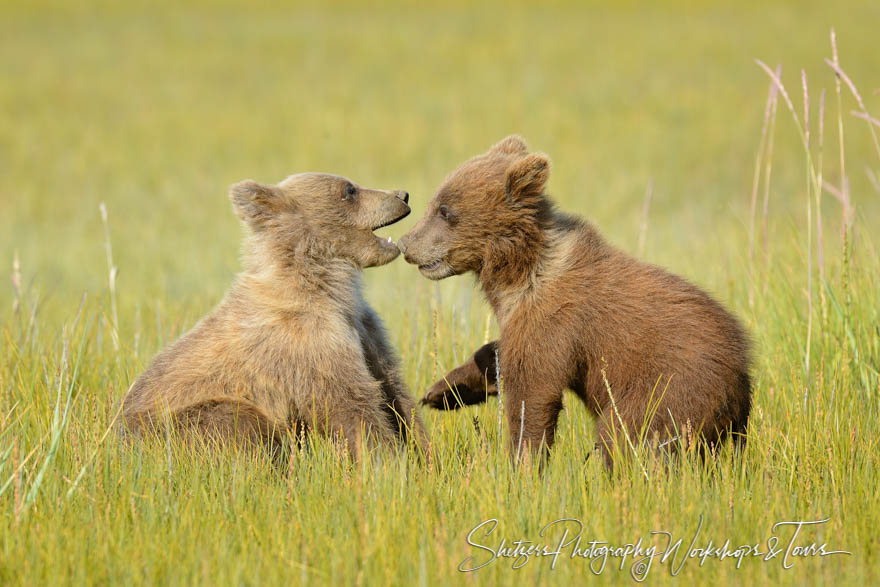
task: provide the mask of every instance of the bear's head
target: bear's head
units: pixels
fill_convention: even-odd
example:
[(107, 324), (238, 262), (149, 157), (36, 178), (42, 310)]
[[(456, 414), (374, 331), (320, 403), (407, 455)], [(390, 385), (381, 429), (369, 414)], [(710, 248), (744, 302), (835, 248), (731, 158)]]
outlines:
[(538, 153), (529, 154), (526, 144), (521, 137), (513, 135), (504, 139), (484, 154), (474, 157), (449, 174), (431, 200), (423, 217), (398, 243), (408, 263), (417, 265), (423, 276), (436, 280), (467, 272), (481, 273), (488, 262), (515, 262), (529, 246), (538, 248), (541, 229), (550, 213), (552, 206), (544, 194), (544, 188), (549, 176), (550, 161), (546, 155)]
[(262, 252), (266, 252), (276, 260), (306, 255), (320, 259), (338, 258), (350, 261), (359, 267), (372, 267), (389, 263), (399, 255), (400, 251), (390, 238), (378, 237), (373, 231), (396, 222), (409, 214), (408, 193), (404, 191), (389, 191), (364, 188), (344, 177), (321, 173), (301, 173), (289, 177), (277, 185), (261, 184), (248, 179), (230, 187), (230, 198), (237, 214), (251, 230), (251, 238)]

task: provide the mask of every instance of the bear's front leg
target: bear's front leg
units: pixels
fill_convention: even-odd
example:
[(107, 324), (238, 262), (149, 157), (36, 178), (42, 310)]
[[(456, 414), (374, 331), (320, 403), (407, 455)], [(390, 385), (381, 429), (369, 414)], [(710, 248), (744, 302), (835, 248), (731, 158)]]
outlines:
[(399, 361), (393, 348), (388, 341), (387, 334), (381, 320), (368, 306), (361, 315), (358, 332), (367, 366), (374, 377), (380, 382), (385, 402), (384, 408), (391, 424), (396, 430), (401, 441), (406, 442), (412, 440), (417, 444), (423, 453), (427, 454), (429, 447), (429, 437), (418, 413), (418, 407), (410, 394), (401, 374)]
[(508, 445), (511, 456), (518, 461), (528, 455), (542, 463), (553, 445), (559, 412), (562, 408), (562, 398), (566, 383), (566, 373), (556, 364), (542, 361), (540, 356), (530, 353), (530, 348), (523, 345), (502, 345), (500, 359), (504, 393), (504, 407), (509, 430)]
[(457, 409), (463, 406), (477, 404), (486, 401), (488, 396), (497, 394), (495, 357), (497, 348), (497, 341), (492, 341), (477, 350), (467, 362), (449, 372), (441, 379), (434, 383), (420, 401), (424, 405), (443, 410)]

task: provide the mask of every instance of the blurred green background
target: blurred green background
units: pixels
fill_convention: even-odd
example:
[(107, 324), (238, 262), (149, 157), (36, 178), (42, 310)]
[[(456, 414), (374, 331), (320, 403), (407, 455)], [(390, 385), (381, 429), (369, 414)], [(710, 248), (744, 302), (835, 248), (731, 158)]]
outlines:
[[(134, 304), (184, 307), (193, 320), (219, 298), (237, 269), (240, 232), (226, 198), (227, 185), (244, 178), (275, 182), (296, 171), (321, 170), (344, 174), (367, 186), (409, 189), (414, 215), (382, 233), (397, 237), (412, 225), (447, 171), (508, 133), (517, 132), (554, 160), (549, 190), (565, 208), (593, 219), (614, 243), (634, 251), (644, 194), (651, 179), (655, 184), (646, 255), (729, 297), (728, 282), (743, 250), (726, 237), (741, 238), (747, 229), (748, 200), (768, 81), (752, 59), (784, 64), (784, 78), (800, 108), (799, 68), (810, 76), (814, 110), (820, 86), (833, 91), (833, 77), (821, 60), (830, 54), (829, 29), (837, 27), (842, 63), (873, 105), (880, 61), (876, 40), (880, 9), (878, 2), (798, 2), (495, 3), (393, 4), (160, 3), (3, 3), (0, 35), (0, 266), (10, 269), (14, 250), (19, 251), (26, 286), (41, 294), (48, 311), (59, 301), (69, 313), (83, 291), (100, 293), (107, 280), (98, 202), (108, 206), (123, 322)], [(802, 230), (803, 158), (788, 113), (780, 109), (771, 215), (774, 236), (788, 242)], [(370, 297), (384, 309), (399, 308), (419, 285), (419, 273), (402, 262), (368, 273), (369, 285), (395, 283)], [(853, 197), (861, 216), (876, 216), (878, 195), (869, 190), (862, 168), (868, 161), (851, 161)], [(852, 152), (870, 155), (864, 124), (848, 121)], [(468, 295), (469, 281), (461, 278), (438, 286), (446, 296)], [(837, 218), (840, 206), (828, 197), (826, 216)], [(3, 286), (0, 301), (8, 308), (12, 289)], [(377, 296), (397, 297), (386, 306)]]

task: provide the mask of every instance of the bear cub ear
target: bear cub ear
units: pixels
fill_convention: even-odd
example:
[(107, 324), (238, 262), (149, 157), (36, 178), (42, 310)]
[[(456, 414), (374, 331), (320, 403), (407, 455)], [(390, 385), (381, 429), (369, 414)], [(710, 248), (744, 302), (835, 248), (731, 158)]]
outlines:
[(491, 153), (513, 155), (525, 155), (528, 151), (527, 145), (524, 139), (518, 135), (510, 135), (503, 139), (492, 147), (489, 152)]
[(274, 186), (264, 185), (251, 180), (245, 180), (230, 186), (229, 195), (235, 211), (239, 218), (255, 228), (259, 228), (276, 213), (282, 200), (282, 196)]
[(550, 168), (550, 161), (547, 155), (540, 153), (534, 153), (524, 157), (511, 165), (507, 172), (506, 185), (506, 196), (509, 203), (526, 203), (530, 199), (538, 198), (542, 196), (546, 182), (548, 181)]

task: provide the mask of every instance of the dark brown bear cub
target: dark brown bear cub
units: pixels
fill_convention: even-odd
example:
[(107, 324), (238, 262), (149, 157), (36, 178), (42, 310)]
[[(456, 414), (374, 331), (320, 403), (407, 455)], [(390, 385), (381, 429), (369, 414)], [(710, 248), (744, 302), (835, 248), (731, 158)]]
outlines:
[(428, 440), (399, 371), (399, 364), (380, 319), (365, 301), (361, 292), (361, 268), (387, 264), (400, 255), (395, 243), (372, 232), (409, 214), (406, 192), (367, 189), (337, 175), (306, 173), (291, 176), (276, 186), (247, 181), (234, 185), (229, 193), (235, 210), (251, 231), (246, 241), (245, 269), (219, 306), (178, 341), (159, 354), (147, 370), (132, 385), (123, 402), (124, 421), (129, 431), (138, 432), (141, 428), (170, 425), (185, 437), (193, 435), (248, 445), (276, 445), (286, 431), (304, 426), (324, 434), (341, 436), (357, 457), (366, 440), (395, 443), (408, 435), (424, 448)]
[(711, 447), (730, 433), (744, 438), (751, 404), (748, 339), (738, 321), (711, 297), (682, 278), (638, 260), (611, 246), (590, 223), (557, 211), (544, 192), (550, 166), (548, 156), (529, 152), (521, 137), (511, 136), (452, 172), (434, 195), (422, 220), (398, 242), (407, 262), (417, 265), (424, 276), (436, 280), (473, 271), (498, 320), (501, 337), (433, 386), (422, 402), (438, 408), (485, 400), (487, 386), (494, 385), (494, 357), (496, 345), (502, 378), (511, 453), (552, 447), (564, 389), (571, 389), (598, 418), (598, 447), (610, 467), (616, 444), (627, 434), (636, 443), (642, 437), (662, 444), (690, 431)]

